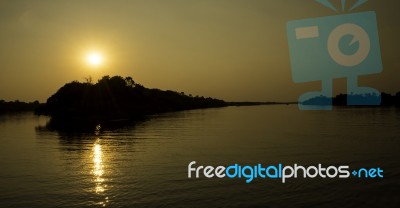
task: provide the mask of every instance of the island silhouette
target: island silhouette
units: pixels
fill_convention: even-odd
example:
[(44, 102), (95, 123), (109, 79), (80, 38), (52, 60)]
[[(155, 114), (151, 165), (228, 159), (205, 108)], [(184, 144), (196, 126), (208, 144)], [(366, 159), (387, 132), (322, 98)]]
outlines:
[(66, 84), (62, 87), (54, 94), (48, 98), (46, 103), (40, 104), (35, 111), (35, 115), (46, 115), (51, 117), (47, 126), (51, 129), (57, 130), (61, 128), (80, 127), (93, 129), (96, 125), (105, 123), (109, 124), (119, 125), (119, 123), (142, 119), (148, 115), (176, 111), (207, 108), (224, 107), (228, 105), (225, 101), (213, 98), (187, 95), (183, 92), (178, 92), (169, 90), (151, 89), (147, 88), (136, 82), (130, 77), (112, 76), (104, 76), (96, 83), (92, 83), (91, 79), (87, 79), (86, 82), (82, 82), (74, 81)]
[(179, 92), (168, 90), (164, 91), (159, 89), (149, 89), (136, 82), (130, 77), (112, 76), (104, 76), (95, 84), (89, 81), (83, 83), (75, 81), (66, 84), (62, 87), (54, 94), (48, 98), (46, 102), (36, 109), (36, 114), (41, 115), (47, 115), (54, 118), (73, 119), (93, 119), (97, 120), (122, 119), (129, 119), (151, 114), (174, 111), (227, 106), (226, 102), (218, 99), (187, 95), (183, 92)]

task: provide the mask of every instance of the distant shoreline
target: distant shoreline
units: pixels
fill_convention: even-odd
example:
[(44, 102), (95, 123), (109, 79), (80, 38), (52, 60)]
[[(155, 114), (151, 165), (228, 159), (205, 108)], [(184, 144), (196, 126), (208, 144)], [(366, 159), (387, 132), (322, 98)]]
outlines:
[(38, 102), (40, 101), (28, 102), (23, 102), (18, 100), (12, 101), (8, 101), (0, 100), (0, 114), (9, 113), (13, 113), (26, 112), (33, 111), (33, 112), (42, 104)]
[(245, 101), (243, 102), (227, 102), (228, 106), (250, 106), (267, 105), (284, 105), (299, 104), (296, 102), (249, 102)]

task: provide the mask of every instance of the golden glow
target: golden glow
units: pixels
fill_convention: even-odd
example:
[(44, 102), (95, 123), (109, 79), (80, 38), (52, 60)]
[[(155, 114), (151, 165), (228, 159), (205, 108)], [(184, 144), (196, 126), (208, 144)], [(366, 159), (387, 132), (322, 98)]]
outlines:
[[(93, 168), (92, 173), (94, 177), (93, 182), (94, 180), (95, 186), (94, 191), (98, 194), (104, 194), (104, 193), (107, 189), (107, 185), (103, 183), (105, 182), (104, 176), (104, 160), (103, 162), (104, 156), (102, 151), (102, 147), (100, 143), (100, 139), (98, 137), (97, 139), (93, 146)], [(105, 197), (105, 200), (98, 203), (99, 205), (104, 206), (109, 202), (108, 197)]]
[(88, 54), (87, 53), (86, 59), (87, 63), (92, 66), (99, 66), (103, 64), (104, 59), (102, 55), (98, 52), (92, 52)]
[(103, 168), (102, 153), (100, 144), (95, 144), (94, 147), (94, 152), (93, 156), (94, 168), (93, 173), (96, 177), (96, 182), (101, 182), (105, 181), (100, 177), (102, 176), (104, 172)]

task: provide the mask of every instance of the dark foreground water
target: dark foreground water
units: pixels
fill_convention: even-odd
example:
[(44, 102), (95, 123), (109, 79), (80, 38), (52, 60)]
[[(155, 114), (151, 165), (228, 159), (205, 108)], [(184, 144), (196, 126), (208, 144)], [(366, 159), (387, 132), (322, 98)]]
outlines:
[[(7, 115), (0, 116), (0, 207), (197, 207), (400, 207), (400, 110), (392, 108), (363, 108), (357, 109), (339, 108), (332, 111), (320, 112), (299, 111), (296, 106), (281, 106), (232, 107), (216, 109), (196, 110), (158, 115), (136, 124), (111, 131), (103, 131), (97, 137), (94, 133), (86, 134), (51, 132), (40, 128), (48, 122), (48, 117), (36, 117), (31, 114)], [(314, 165), (320, 163), (328, 165), (349, 165), (354, 168), (371, 167), (381, 167), (384, 171), (384, 178), (363, 180), (352, 177), (348, 179), (290, 179), (284, 184), (278, 179), (257, 179), (248, 184), (242, 179), (187, 179), (187, 165), (192, 161), (197, 161), (198, 165), (228, 165), (238, 163), (246, 165), (282, 163), (286, 165), (300, 164), (305, 165)]]

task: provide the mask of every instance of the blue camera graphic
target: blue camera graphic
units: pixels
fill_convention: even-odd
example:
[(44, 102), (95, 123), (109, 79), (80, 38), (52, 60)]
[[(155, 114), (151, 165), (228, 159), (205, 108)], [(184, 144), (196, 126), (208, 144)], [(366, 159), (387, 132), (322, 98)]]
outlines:
[[(366, 12), (346, 14), (309, 19), (289, 21), (287, 24), (287, 31), (293, 82), (299, 83), (321, 81), (322, 85), (322, 90), (318, 92), (308, 92), (299, 97), (299, 108), (309, 110), (332, 109), (332, 85), (333, 79), (340, 78), (347, 78), (347, 92), (348, 96), (347, 101), (347, 105), (380, 105), (380, 92), (372, 88), (358, 86), (358, 76), (380, 73), (383, 68), (382, 64), (376, 15), (373, 11)], [(310, 105), (305, 105), (305, 103), (312, 101)]]

